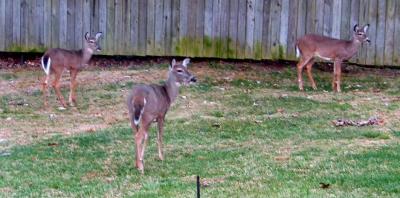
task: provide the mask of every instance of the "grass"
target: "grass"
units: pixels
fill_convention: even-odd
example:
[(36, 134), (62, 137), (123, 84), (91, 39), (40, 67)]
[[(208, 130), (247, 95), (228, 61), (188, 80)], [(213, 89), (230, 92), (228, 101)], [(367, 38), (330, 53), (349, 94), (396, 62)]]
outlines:
[[(400, 148), (399, 139), (400, 123), (398, 119), (400, 102), (397, 98), (399, 80), (394, 78), (363, 76), (357, 82), (351, 74), (344, 75), (344, 93), (336, 94), (322, 90), (330, 90), (330, 73), (315, 71), (318, 87), (325, 87), (317, 91), (298, 92), (294, 69), (263, 71), (256, 67), (249, 67), (245, 72), (213, 62), (202, 68), (191, 67), (200, 82), (195, 86), (182, 88), (181, 95), (186, 98), (179, 98), (169, 112), (165, 125), (164, 142), (165, 161), (159, 161), (157, 155), (156, 126), (152, 126), (145, 156), (145, 174), (141, 175), (134, 167), (134, 142), (132, 132), (128, 124), (124, 101), (128, 91), (135, 83), (157, 83), (166, 69), (164, 65), (118, 71), (105, 70), (99, 74), (132, 76), (127, 78), (82, 85), (78, 89), (78, 107), (74, 109), (41, 111), (41, 95), (34, 89), (27, 92), (23, 89), (0, 95), (0, 121), (5, 124), (0, 127), (4, 131), (13, 130), (6, 147), (0, 141), (0, 153), (10, 153), (0, 157), (0, 197), (195, 197), (195, 176), (200, 175), (202, 182), (202, 196), (209, 197), (398, 197), (400, 193)], [(332, 121), (339, 118), (366, 119), (377, 114), (385, 122), (380, 126), (352, 127), (334, 127)], [(146, 74), (151, 70), (155, 77), (151, 79), (134, 79)], [(96, 126), (106, 126), (95, 130), (80, 129), (89, 124)], [(90, 78), (92, 70), (82, 74), (81, 79)], [(329, 188), (320, 188), (320, 182), (329, 184)], [(51, 105), (57, 106), (52, 92)], [(36, 131), (47, 130), (54, 132), (41, 134)], [(54, 114), (56, 120), (49, 122), (49, 116)], [(28, 141), (23, 143), (16, 141), (24, 138)], [(228, 80), (224, 76), (234, 76)], [(19, 76), (30, 76), (25, 73)], [(62, 90), (67, 95), (67, 89)]]

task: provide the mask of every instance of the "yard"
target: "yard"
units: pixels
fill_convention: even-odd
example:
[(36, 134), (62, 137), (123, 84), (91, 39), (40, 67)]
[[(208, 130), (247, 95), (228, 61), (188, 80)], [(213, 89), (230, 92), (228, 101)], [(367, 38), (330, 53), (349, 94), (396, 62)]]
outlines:
[[(333, 93), (331, 87), (332, 72), (321, 66), (313, 69), (318, 89), (313, 91), (305, 78), (306, 92), (298, 91), (294, 63), (276, 63), (201, 61), (194, 59), (189, 68), (199, 81), (196, 85), (182, 88), (178, 99), (167, 115), (164, 137), (164, 161), (157, 160), (156, 125), (152, 127), (145, 156), (145, 174), (141, 175), (134, 167), (134, 143), (125, 104), (126, 96), (133, 85), (139, 83), (158, 83), (166, 78), (168, 62), (164, 60), (152, 62), (148, 61), (123, 67), (116, 64), (109, 67), (92, 67), (78, 75), (78, 106), (60, 112), (53, 89), (50, 95), (50, 110), (42, 110), (42, 97), (39, 87), (39, 79), (44, 73), (37, 67), (22, 69), (2, 69), (0, 75), (0, 197), (194, 197), (196, 192), (196, 175), (200, 176), (202, 185), (201, 192), (203, 197), (400, 197), (400, 70), (363, 68), (355, 66), (347, 66), (342, 80), (342, 93)], [(379, 125), (358, 127), (354, 126), (336, 127), (332, 122), (338, 119), (366, 120), (374, 116), (379, 117)], [(68, 93), (68, 75), (63, 75), (63, 91), (65, 97)]]

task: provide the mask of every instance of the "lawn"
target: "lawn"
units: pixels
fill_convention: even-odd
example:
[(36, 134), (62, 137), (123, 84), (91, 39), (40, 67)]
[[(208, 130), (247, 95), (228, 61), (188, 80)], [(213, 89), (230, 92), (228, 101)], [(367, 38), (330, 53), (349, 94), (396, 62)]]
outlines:
[[(79, 74), (78, 97), (78, 106), (62, 111), (58, 110), (53, 90), (49, 99), (51, 108), (47, 110), (42, 109), (42, 98), (37, 79), (43, 74), (38, 68), (12, 70), (8, 69), (0, 70), (0, 197), (196, 197), (196, 175), (200, 175), (202, 197), (400, 197), (400, 71), (384, 69), (368, 69), (350, 66), (342, 76), (342, 93), (333, 93), (331, 87), (332, 72), (313, 69), (319, 90), (313, 91), (306, 80), (306, 92), (300, 92), (297, 88), (296, 72), (293, 63), (271, 66), (267, 63), (235, 63), (212, 61), (194, 61), (189, 68), (200, 80), (196, 85), (182, 88), (178, 99), (167, 114), (164, 137), (164, 161), (158, 160), (156, 140), (156, 125), (152, 126), (145, 158), (145, 172), (142, 176), (134, 167), (134, 143), (125, 105), (126, 96), (133, 85), (139, 83), (160, 83), (166, 78), (167, 64), (161, 60), (161, 63), (146, 63), (125, 67), (93, 67)], [(340, 119), (365, 120), (373, 116), (379, 117), (380, 125), (358, 127), (354, 126), (334, 127), (333, 120)], [(64, 75), (63, 94), (68, 95), (68, 76)]]

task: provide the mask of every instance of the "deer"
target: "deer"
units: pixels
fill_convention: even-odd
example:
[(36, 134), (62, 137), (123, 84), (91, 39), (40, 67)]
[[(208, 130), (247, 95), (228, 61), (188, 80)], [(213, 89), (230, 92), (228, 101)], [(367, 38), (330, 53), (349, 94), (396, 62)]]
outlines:
[(50, 78), (51, 74), (54, 74), (54, 80), (52, 84), (58, 99), (61, 104), (60, 111), (67, 107), (63, 96), (60, 90), (60, 80), (65, 69), (69, 70), (70, 76), (70, 91), (69, 98), (68, 102), (71, 107), (76, 106), (76, 99), (75, 90), (77, 86), (76, 78), (79, 71), (86, 67), (91, 58), (95, 51), (101, 51), (101, 47), (98, 43), (99, 38), (102, 36), (102, 32), (98, 32), (94, 37), (90, 36), (87, 31), (84, 36), (84, 45), (82, 49), (78, 50), (70, 50), (59, 48), (51, 48), (47, 50), (41, 58), (41, 66), (45, 73), (45, 76), (42, 81), (42, 88), (44, 104), (44, 108), (48, 108), (48, 103), (47, 99), (48, 95), (48, 85)]
[(187, 67), (191, 59), (187, 58), (180, 63), (177, 63), (174, 58), (169, 66), (168, 77), (165, 83), (160, 85), (152, 84), (151, 85), (141, 84), (133, 87), (127, 99), (127, 105), (129, 112), (130, 124), (134, 135), (136, 150), (135, 166), (143, 175), (144, 171), (144, 154), (147, 141), (149, 128), (152, 122), (157, 122), (158, 126), (157, 140), (158, 148), (158, 154), (160, 161), (164, 160), (162, 147), (163, 141), (163, 127), (167, 111), (178, 96), (180, 86), (183, 85), (187, 86), (191, 84), (196, 83), (197, 79), (189, 72)]
[(353, 28), (353, 35), (351, 40), (345, 40), (337, 39), (320, 35), (310, 34), (305, 35), (297, 40), (296, 45), (296, 56), (301, 58), (300, 59), (297, 65), (298, 83), (299, 90), (303, 91), (303, 85), (302, 72), (304, 67), (306, 67), (308, 77), (312, 87), (315, 91), (317, 87), (312, 75), (312, 67), (314, 63), (314, 59), (317, 57), (334, 63), (334, 68), (332, 84), (332, 88), (334, 92), (341, 92), (341, 68), (342, 62), (349, 59), (355, 55), (359, 49), (362, 43), (366, 42), (370, 43), (370, 40), (367, 35), (367, 31), (369, 27), (369, 23), (361, 28), (356, 24)]

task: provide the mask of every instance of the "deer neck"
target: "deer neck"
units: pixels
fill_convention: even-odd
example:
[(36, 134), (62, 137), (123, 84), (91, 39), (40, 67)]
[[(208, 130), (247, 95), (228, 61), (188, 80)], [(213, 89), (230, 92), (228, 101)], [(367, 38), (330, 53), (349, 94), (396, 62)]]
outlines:
[(350, 40), (349, 48), (349, 52), (351, 53), (351, 57), (352, 56), (357, 53), (357, 52), (361, 45), (361, 42), (355, 38), (353, 37), (351, 41)]
[(164, 86), (166, 90), (168, 98), (169, 98), (171, 104), (172, 103), (173, 103), (177, 97), (179, 93), (179, 85), (177, 83), (175, 75), (169, 74), (168, 80), (166, 82)]
[(82, 59), (81, 61), (82, 65), (84, 65), (88, 63), (91, 58), (93, 54), (93, 50), (90, 48), (83, 48), (81, 51), (81, 55)]

